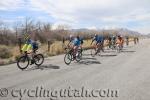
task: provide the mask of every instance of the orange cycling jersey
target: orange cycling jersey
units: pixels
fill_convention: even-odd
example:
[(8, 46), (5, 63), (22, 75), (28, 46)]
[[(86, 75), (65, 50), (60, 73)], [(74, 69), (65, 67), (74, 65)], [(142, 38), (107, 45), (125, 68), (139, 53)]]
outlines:
[(117, 39), (116, 44), (123, 44), (124, 40), (123, 42), (123, 39), (119, 40), (121, 39)]

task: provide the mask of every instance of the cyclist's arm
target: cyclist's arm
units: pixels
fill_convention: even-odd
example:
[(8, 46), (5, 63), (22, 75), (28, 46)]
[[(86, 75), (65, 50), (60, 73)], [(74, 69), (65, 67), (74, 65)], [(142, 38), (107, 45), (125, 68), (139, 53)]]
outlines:
[(72, 48), (70, 47), (74, 46), (74, 40), (70, 40), (67, 46), (69, 47), (67, 48)]
[(91, 45), (95, 40), (95, 36), (92, 40)]
[(69, 40), (69, 43), (66, 45), (69, 47), (71, 45), (72, 41), (73, 40)]

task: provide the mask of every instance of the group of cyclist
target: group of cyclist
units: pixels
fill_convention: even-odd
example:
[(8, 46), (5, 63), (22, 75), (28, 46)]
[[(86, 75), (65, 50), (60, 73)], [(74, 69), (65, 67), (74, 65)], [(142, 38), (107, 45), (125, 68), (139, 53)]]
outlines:
[[(106, 44), (108, 44), (108, 47), (112, 49), (115, 49), (117, 45), (118, 46), (119, 46), (121, 50), (123, 48), (124, 40), (125, 39), (121, 36), (120, 35), (116, 36), (108, 37), (104, 37), (103, 35), (95, 34), (92, 38), (91, 46), (92, 45), (94, 46), (92, 46), (95, 50), (97, 49), (102, 50), (103, 53), (104, 51), (104, 43), (105, 43), (104, 41), (106, 40)], [(83, 38), (78, 35), (77, 36), (71, 35), (70, 34), (69, 41), (69, 42), (67, 46), (70, 48), (72, 48), (74, 51), (74, 59), (75, 57), (75, 56), (77, 52), (78, 49), (82, 49), (83, 42)]]
[(109, 48), (111, 49), (115, 49), (117, 47), (115, 46), (120, 46), (120, 48), (123, 48), (124, 40), (125, 39), (121, 36), (120, 35), (116, 36), (108, 37), (107, 42)]
[[(104, 41), (106, 40), (107, 43), (105, 44), (108, 44), (109, 48), (115, 48), (116, 46), (117, 45), (118, 45), (123, 48), (124, 41), (123, 37), (119, 36), (121, 35), (109, 37), (104, 37), (103, 35), (95, 34), (92, 38), (91, 46), (94, 43), (93, 47), (96, 49), (99, 48), (104, 52)], [(68, 47), (73, 49), (74, 57), (73, 57), (75, 60), (76, 56), (77, 50), (80, 49), (82, 50), (82, 46), (84, 42), (83, 43), (83, 38), (78, 35), (77, 36), (71, 35), (70, 34), (69, 40)], [(28, 52), (30, 50), (32, 51), (32, 55), (34, 55), (36, 50), (38, 49), (38, 44), (36, 40), (30, 38), (30, 35), (27, 39), (26, 37), (26, 42), (22, 49), (20, 49), (24, 52)], [(33, 62), (35, 61), (31, 61), (31, 64), (35, 63)]]

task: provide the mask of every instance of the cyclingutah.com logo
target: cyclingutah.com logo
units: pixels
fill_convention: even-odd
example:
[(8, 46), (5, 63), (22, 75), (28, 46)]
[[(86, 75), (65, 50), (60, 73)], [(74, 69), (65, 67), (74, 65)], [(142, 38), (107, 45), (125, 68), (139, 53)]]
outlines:
[(12, 89), (9, 91), (5, 88), (1, 88), (0, 91), (0, 96), (1, 98), (5, 98), (9, 96), (9, 98), (18, 98), (18, 100), (25, 100), (29, 98), (49, 98), (50, 100), (64, 98), (117, 98), (119, 96), (119, 92), (116, 88), (116, 90), (110, 89), (89, 89), (84, 87), (84, 86), (80, 88), (76, 89), (78, 88), (73, 88), (69, 86), (68, 88), (62, 89), (50, 89), (44, 88), (41, 86), (37, 86), (37, 87), (30, 89)]

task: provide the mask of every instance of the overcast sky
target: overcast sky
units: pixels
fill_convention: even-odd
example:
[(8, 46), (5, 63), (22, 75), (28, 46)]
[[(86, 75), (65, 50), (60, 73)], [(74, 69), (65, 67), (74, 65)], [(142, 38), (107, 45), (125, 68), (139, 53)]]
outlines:
[(41, 21), (54, 23), (55, 25), (62, 24), (67, 24), (73, 28), (84, 28), (95, 29), (99, 29), (106, 28), (104, 29), (112, 28), (110, 29), (119, 28), (126, 28), (143, 33), (150, 33), (150, 0), (1, 0), (0, 3), (0, 20), (2, 20), (8, 23), (12, 23), (19, 20), (23, 20), (26, 17), (31, 17), (36, 20), (41, 20)]

